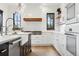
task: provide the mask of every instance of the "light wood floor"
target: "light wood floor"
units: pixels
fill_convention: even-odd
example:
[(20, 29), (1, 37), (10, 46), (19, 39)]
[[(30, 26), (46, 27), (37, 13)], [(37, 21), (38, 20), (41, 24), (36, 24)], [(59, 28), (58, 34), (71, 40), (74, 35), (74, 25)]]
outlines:
[(32, 47), (32, 51), (29, 55), (28, 53), (28, 56), (60, 56), (54, 48), (50, 46), (34, 46)]

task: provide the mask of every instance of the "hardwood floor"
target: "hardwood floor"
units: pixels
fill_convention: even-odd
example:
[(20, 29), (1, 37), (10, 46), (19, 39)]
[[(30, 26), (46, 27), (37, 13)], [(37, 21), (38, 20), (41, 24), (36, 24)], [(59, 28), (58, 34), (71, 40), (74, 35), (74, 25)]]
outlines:
[(54, 48), (50, 46), (34, 46), (32, 47), (32, 51), (29, 55), (28, 53), (28, 56), (60, 56), (55, 49), (56, 48)]

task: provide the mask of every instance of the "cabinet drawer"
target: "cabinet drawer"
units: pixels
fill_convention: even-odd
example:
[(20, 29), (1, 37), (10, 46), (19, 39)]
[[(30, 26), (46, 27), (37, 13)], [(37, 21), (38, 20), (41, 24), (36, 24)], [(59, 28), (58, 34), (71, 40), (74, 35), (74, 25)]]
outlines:
[(33, 35), (32, 34), (31, 39), (40, 39), (41, 37), (41, 35)]
[(8, 56), (8, 51), (9, 53), (8, 49), (9, 51), (9, 45), (8, 44), (10, 43), (3, 43), (5, 44), (0, 44), (0, 56)]
[(32, 44), (40, 44), (40, 41), (38, 40), (34, 40), (33, 39)]
[(8, 49), (3, 49), (1, 50), (0, 51), (0, 56), (8, 56)]
[(5, 43), (0, 45), (0, 50), (8, 48), (9, 44), (8, 46), (9, 43)]

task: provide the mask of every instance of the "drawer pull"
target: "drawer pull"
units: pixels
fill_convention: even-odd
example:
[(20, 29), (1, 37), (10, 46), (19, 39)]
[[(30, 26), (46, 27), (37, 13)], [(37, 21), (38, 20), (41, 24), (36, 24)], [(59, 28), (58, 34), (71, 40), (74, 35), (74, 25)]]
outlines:
[(3, 53), (7, 51), (7, 49), (5, 49), (0, 52)]

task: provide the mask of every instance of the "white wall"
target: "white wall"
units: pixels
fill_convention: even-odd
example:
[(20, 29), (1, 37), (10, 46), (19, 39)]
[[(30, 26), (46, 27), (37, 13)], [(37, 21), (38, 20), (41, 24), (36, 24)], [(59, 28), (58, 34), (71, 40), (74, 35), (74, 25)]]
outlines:
[[(9, 15), (8, 12), (8, 5), (3, 3), (0, 3), (0, 8), (3, 12), (3, 26), (5, 26), (5, 22)], [(3, 27), (3, 32), (5, 32), (5, 27)]]
[[(35, 22), (24, 22), (23, 20), (22, 24), (23, 30), (28, 30), (26, 31), (30, 30), (28, 31), (32, 30), (39, 31), (39, 30), (46, 31), (46, 26), (47, 28), (46, 21), (46, 13), (55, 13), (57, 8), (61, 5), (57, 4), (45, 4), (47, 5), (43, 4), (39, 4), (41, 3), (36, 4), (32, 3), (33, 4), (25, 4), (24, 13), (23, 12), (23, 17), (25, 17), (29, 18), (30, 17), (35, 18), (33, 17), (38, 18), (42, 18), (42, 23), (38, 22), (37, 23)], [(31, 25), (28, 25), (29, 24)], [(35, 29), (36, 28), (38, 29)]]
[[(47, 27), (46, 20), (46, 13), (56, 13), (57, 8), (61, 7), (60, 6), (59, 4), (55, 5), (57, 4), (49, 4), (45, 5), (37, 4), (25, 4), (24, 8), (23, 11), (24, 9), (23, 16), (24, 17), (28, 17), (28, 18), (30, 17), (35, 18), (33, 17), (37, 18), (36, 17), (40, 18), (38, 17), (42, 18), (42, 22), (24, 22), (22, 19), (22, 24), (23, 30), (32, 31), (32, 30), (37, 31), (41, 31), (39, 30), (43, 31), (47, 31), (46, 28)], [(36, 36), (32, 37), (32, 44), (39, 45), (52, 44), (54, 39), (54, 35), (50, 33), (53, 33), (52, 30), (49, 34), (49, 32), (43, 32), (43, 35), (39, 35), (38, 37)], [(46, 33), (47, 33), (47, 34), (46, 35)]]
[(62, 15), (61, 22), (64, 24), (60, 25), (60, 32), (64, 33), (65, 32), (65, 28), (66, 24), (65, 25), (66, 21), (66, 16), (67, 18), (66, 11), (66, 7), (67, 3), (62, 3), (60, 7), (62, 12)]
[[(0, 3), (0, 9), (3, 10), (3, 32), (4, 32), (5, 32), (5, 28), (6, 24), (5, 24), (7, 19), (9, 18), (13, 18), (13, 13), (18, 10), (17, 5), (17, 3)], [(12, 31), (13, 25), (13, 20), (9, 20), (7, 24), (7, 26), (10, 25), (12, 26), (8, 27), (8, 32), (14, 32)], [(4, 34), (5, 34), (5, 33), (2, 33)]]
[[(53, 3), (48, 4), (44, 4), (36, 3), (38, 4), (30, 3), (28, 4), (22, 4), (22, 8), (20, 12), (21, 12), (22, 18), (21, 22), (22, 21), (21, 25), (22, 23), (23, 30), (28, 30), (26, 31), (30, 30), (28, 31), (32, 30), (31, 31), (33, 30), (38, 31), (42, 30), (40, 31), (45, 31), (47, 26), (46, 23), (46, 13), (55, 13), (57, 8), (61, 5), (57, 4), (53, 4)], [(6, 3), (0, 5), (1, 7), (0, 8), (4, 10), (4, 20), (5, 18), (4, 22), (5, 24), (5, 20), (8, 18), (12, 18), (14, 16), (12, 16), (15, 11), (18, 11), (18, 4), (16, 3), (9, 3), (11, 4), (8, 3), (4, 4)], [(42, 18), (42, 22), (24, 22), (23, 19), (25, 17), (32, 17), (35, 18), (33, 17), (37, 18), (35, 17), (39, 18), (37, 17)], [(12, 25), (12, 21), (11, 21), (8, 23)], [(10, 30), (11, 30), (11, 29), (10, 28)]]

